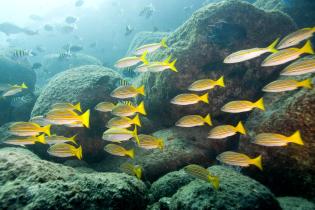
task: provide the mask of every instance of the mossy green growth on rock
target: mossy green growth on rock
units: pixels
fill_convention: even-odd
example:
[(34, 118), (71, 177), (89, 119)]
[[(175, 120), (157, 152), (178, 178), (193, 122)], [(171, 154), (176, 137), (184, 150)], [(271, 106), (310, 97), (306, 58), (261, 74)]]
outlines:
[(303, 198), (297, 197), (279, 197), (277, 199), (280, 204), (281, 208), (284, 210), (311, 210), (315, 209), (315, 204)]

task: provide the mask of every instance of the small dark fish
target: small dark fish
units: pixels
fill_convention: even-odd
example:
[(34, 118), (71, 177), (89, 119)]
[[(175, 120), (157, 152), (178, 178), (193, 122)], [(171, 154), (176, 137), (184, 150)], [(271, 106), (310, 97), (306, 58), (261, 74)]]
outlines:
[(39, 69), (42, 67), (42, 64), (37, 62), (38, 63), (34, 63), (32, 66), (33, 71), (34, 70)]
[(83, 50), (83, 46), (77, 45), (71, 45), (69, 49), (71, 53), (72, 52), (78, 52), (82, 50)]
[(61, 27), (61, 32), (66, 34), (74, 32), (77, 28), (76, 25), (65, 25)]
[(29, 35), (35, 35), (39, 33), (36, 31), (32, 31), (28, 29), (24, 28), (22, 28), (14, 24), (7, 22), (3, 22), (5, 23), (0, 23), (0, 32), (2, 32), (6, 34), (8, 36), (13, 35), (11, 34), (16, 34), (23, 33)]
[(127, 25), (126, 28), (125, 32), (125, 36), (129, 36), (134, 30), (134, 29), (131, 25)]
[(30, 56), (34, 56), (34, 55), (30, 50), (20, 49), (16, 49), (18, 50), (14, 50), (13, 55), (14, 58), (21, 58)]
[(70, 51), (66, 51), (68, 52), (63, 52), (59, 54), (59, 59), (64, 60), (65, 59), (69, 59), (72, 55)]
[(81, 7), (84, 3), (84, 1), (82, 0), (77, 0), (75, 3), (76, 8), (77, 7)]
[(147, 19), (151, 17), (155, 11), (155, 9), (152, 3), (146, 6), (140, 11), (139, 16), (143, 16)]
[(65, 22), (69, 24), (71, 24), (75, 23), (78, 19), (77, 17), (69, 16), (65, 18)]
[(53, 26), (52, 26), (49, 24), (45, 24), (44, 26), (44, 30), (50, 32), (54, 30)]

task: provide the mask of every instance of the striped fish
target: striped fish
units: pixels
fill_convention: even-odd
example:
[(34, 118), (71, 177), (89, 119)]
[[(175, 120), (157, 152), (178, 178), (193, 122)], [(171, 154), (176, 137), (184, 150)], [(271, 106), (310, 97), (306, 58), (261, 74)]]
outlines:
[(246, 133), (246, 132), (242, 123), (243, 122), (239, 122), (236, 127), (229, 125), (224, 125), (218, 126), (214, 128), (209, 132), (208, 137), (208, 138), (215, 139), (223, 139), (228, 137), (231, 136), (235, 135), (237, 132), (245, 135)]
[(305, 79), (307, 80), (299, 81), (301, 82), (294, 80), (278, 80), (271, 83), (265, 86), (263, 89), (264, 92), (281, 92), (294, 90), (300, 87), (311, 89), (312, 87), (311, 79)]
[(20, 146), (31, 145), (35, 144), (37, 142), (44, 144), (46, 144), (45, 138), (45, 134), (43, 134), (39, 136), (33, 136), (21, 138), (22, 137), (10, 137), (5, 140), (4, 143), (7, 144)]
[(228, 103), (224, 105), (221, 109), (223, 112), (234, 113), (238, 113), (250, 111), (255, 108), (262, 109), (260, 110), (265, 110), (263, 101), (263, 97), (256, 102), (252, 102), (243, 100), (239, 101), (233, 101)]
[(310, 40), (308, 40), (305, 45), (301, 48), (290, 48), (284, 49), (272, 54), (265, 59), (262, 64), (262, 66), (266, 67), (267, 66), (274, 66), (283, 64), (294, 60), (298, 58), (303, 54), (314, 54), (314, 52), (312, 48)]
[(50, 155), (58, 157), (71, 157), (75, 156), (76, 157), (80, 160), (82, 159), (82, 148), (80, 145), (77, 149), (75, 146), (65, 143), (59, 143), (51, 146), (47, 151)]
[(149, 64), (142, 64), (138, 66), (135, 70), (136, 72), (141, 73), (148, 72), (148, 67), (147, 69), (148, 65)]
[(49, 125), (49, 122), (43, 117), (45, 116), (36, 116), (32, 117), (29, 121), (37, 124), (41, 126), (45, 126)]
[(285, 136), (280, 134), (272, 133), (262, 133), (257, 135), (252, 143), (264, 146), (285, 146), (289, 144), (287, 143), (294, 143), (300, 145), (304, 145), (304, 144), (299, 131), (296, 131), (293, 135), (289, 136)]
[(120, 99), (126, 99), (135, 97), (139, 94), (145, 96), (145, 92), (144, 85), (138, 88), (133, 87), (135, 86), (128, 85), (130, 86), (121, 86), (115, 89), (110, 95), (112, 97)]
[(20, 136), (35, 136), (41, 133), (44, 133), (50, 136), (50, 131), (51, 125), (48, 125), (44, 127), (42, 127), (39, 125), (35, 123), (31, 122), (16, 122), (9, 126), (9, 130), (8, 132), (13, 135)]
[(97, 104), (95, 108), (95, 110), (102, 112), (111, 112), (115, 106), (116, 105), (110, 102), (102, 102), (98, 104)]
[(21, 58), (31, 56), (33, 56), (32, 52), (29, 50), (22, 49), (18, 49), (13, 52), (13, 57), (17, 58)]
[(315, 27), (311, 28), (304, 28), (289, 34), (281, 40), (277, 47), (277, 49), (282, 49), (290, 47), (296, 45), (305, 40), (311, 38), (313, 34), (315, 31)]
[(205, 181), (208, 182), (212, 183), (213, 186), (216, 191), (219, 187), (219, 179), (217, 176), (213, 176), (210, 172), (210, 171), (206, 169), (201, 166), (194, 164), (192, 164), (184, 167), (184, 171), (188, 174), (192, 176)]
[(136, 141), (139, 145), (139, 138), (137, 132), (137, 128), (135, 125), (135, 129), (132, 131), (129, 130), (124, 128), (110, 128), (103, 133), (102, 139), (108, 141), (116, 142), (127, 141), (132, 138), (135, 138)]
[(75, 139), (77, 135), (75, 135), (71, 137), (66, 137), (62, 136), (52, 135), (53, 136), (46, 137), (46, 140), (47, 144), (51, 144), (49, 145), (60, 143), (72, 142), (73, 143), (76, 145), (77, 145), (77, 141), (76, 143)]
[(208, 98), (208, 93), (205, 94), (201, 96), (199, 96), (195, 94), (181, 94), (173, 98), (171, 101), (172, 104), (181, 105), (189, 105), (199, 103), (197, 102), (201, 101), (208, 104), (209, 103)]
[(164, 71), (170, 69), (171, 71), (178, 72), (178, 71), (175, 65), (177, 61), (177, 59), (176, 59), (171, 62), (166, 61), (160, 62), (154, 62), (147, 65), (147, 71), (149, 72), (153, 72), (155, 73)]
[(134, 123), (137, 126), (141, 127), (141, 124), (140, 119), (138, 113), (133, 119), (126, 117), (115, 117), (109, 120), (106, 126), (108, 128), (128, 128), (132, 126)]
[(127, 162), (124, 163), (120, 165), (120, 170), (123, 172), (132, 176), (136, 176), (139, 179), (141, 179), (142, 175), (142, 170), (141, 166), (132, 164)]
[(74, 105), (70, 103), (56, 103), (52, 105), (51, 108), (52, 110), (57, 109), (67, 110), (71, 110), (75, 111), (76, 110), (80, 112), (82, 112), (81, 108), (81, 104), (79, 103), (78, 103), (75, 105)]
[(163, 47), (164, 48), (168, 48), (167, 44), (166, 43), (166, 38), (163, 38), (160, 43), (157, 43), (147, 44), (139, 47), (135, 50), (134, 54), (138, 56), (142, 55), (145, 52), (152, 53), (159, 49)]
[(224, 77), (223, 76), (218, 79), (218, 80), (204, 79), (196, 81), (192, 84), (189, 86), (188, 90), (193, 91), (203, 91), (212, 89), (217, 86), (224, 87), (225, 87), (224, 81)]
[(144, 106), (144, 102), (142, 102), (136, 107), (134, 106), (130, 103), (125, 104), (123, 103), (117, 105), (113, 108), (112, 113), (114, 115), (123, 117), (127, 117), (132, 116), (137, 113), (139, 113), (145, 115), (146, 115), (145, 107)]
[(256, 166), (261, 170), (262, 170), (262, 158), (260, 154), (258, 157), (252, 159), (246, 155), (244, 154), (231, 151), (226, 151), (228, 152), (224, 152), (219, 155), (218, 155), (216, 159), (221, 162), (226, 164), (236, 166), (247, 167), (251, 165), (255, 165)]
[(28, 88), (25, 83), (20, 84), (22, 85), (13, 85), (9, 86), (9, 88), (4, 91), (2, 95), (2, 97), (7, 97), (15, 95), (23, 91), (23, 89), (27, 89)]
[(306, 74), (311, 73), (315, 73), (315, 57), (313, 56), (311, 57), (309, 57), (300, 59), (286, 67), (280, 74), (282, 75), (289, 76), (294, 76)]
[(164, 142), (163, 140), (158, 138), (154, 136), (142, 134), (141, 134), (137, 137), (139, 137), (139, 144), (138, 146), (145, 149), (154, 149), (159, 148), (161, 150), (165, 149), (164, 148)]
[(104, 148), (105, 151), (113, 155), (120, 156), (129, 156), (130, 158), (134, 158), (134, 151), (133, 149), (129, 150), (127, 150), (123, 147), (115, 144), (107, 144)]
[(212, 121), (210, 116), (209, 114), (204, 117), (203, 117), (199, 115), (191, 115), (185, 116), (181, 118), (177, 121), (175, 125), (179, 127), (188, 127), (203, 126), (205, 123), (209, 125), (210, 126), (212, 126)]
[(90, 114), (90, 110), (88, 110), (84, 113), (80, 115), (79, 115), (75, 112), (71, 110), (65, 109), (55, 109), (50, 111), (46, 114), (45, 119), (51, 123), (57, 125), (71, 125), (76, 124), (79, 122), (85, 126), (85, 127), (89, 128), (89, 122)]
[(144, 64), (148, 64), (149, 62), (147, 60), (146, 55), (147, 57), (147, 52), (144, 52), (141, 56), (141, 57), (134, 56), (130, 57), (126, 57), (119, 60), (115, 63), (115, 67), (118, 68), (126, 68), (131, 67), (138, 64), (138, 63), (143, 62)]

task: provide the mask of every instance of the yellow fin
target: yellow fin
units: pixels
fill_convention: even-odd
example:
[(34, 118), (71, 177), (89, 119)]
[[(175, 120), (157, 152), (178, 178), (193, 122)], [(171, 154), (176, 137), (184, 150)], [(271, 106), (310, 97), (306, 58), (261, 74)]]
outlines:
[(75, 106), (74, 104), (75, 109), (79, 111), (80, 112), (82, 112), (81, 107), (80, 101), (79, 104), (78, 102)]
[(36, 142), (39, 142), (43, 144), (46, 144), (45, 138), (45, 134), (42, 134), (42, 135), (35, 137), (37, 138)]
[(309, 39), (305, 44), (300, 50), (301, 53), (304, 54), (302, 53), (310, 54), (314, 54), (314, 52), (312, 48), (311, 42)]
[(126, 153), (125, 154), (131, 158), (133, 159), (134, 157), (134, 150), (132, 149), (130, 150), (126, 150)]
[(212, 184), (215, 190), (218, 190), (219, 186), (219, 178), (218, 177), (209, 175), (208, 178), (209, 180)]
[(70, 141), (76, 144), (77, 146), (77, 144), (76, 140), (75, 140), (78, 135), (79, 134), (75, 134), (75, 135), (69, 138), (69, 142)]
[(210, 126), (212, 126), (212, 121), (209, 113), (208, 115), (206, 115), (205, 119), (204, 117), (204, 122), (208, 124)]
[(144, 106), (144, 102), (142, 101), (136, 108), (137, 112), (142, 113), (140, 114), (146, 115), (145, 107)]
[(208, 97), (208, 93), (205, 94), (201, 96), (200, 95), (200, 100), (208, 104), (209, 102)]
[(79, 148), (75, 148), (74, 150), (74, 154), (80, 161), (82, 158), (82, 147), (80, 146)]
[(222, 86), (220, 87), (225, 87), (224, 81), (224, 77), (222, 75), (216, 82), (215, 80), (215, 85)]
[(300, 82), (298, 82), (298, 87), (302, 87), (310, 89), (312, 89), (312, 80), (309, 78)]
[(258, 101), (253, 104), (253, 106), (262, 110), (265, 110), (263, 98), (259, 99)]
[(82, 123), (85, 127), (89, 128), (90, 124), (89, 122), (90, 120), (89, 121), (90, 117), (90, 110), (87, 110), (85, 113), (80, 116)]
[(277, 38), (274, 42), (270, 44), (267, 48), (269, 51), (270, 52), (274, 53), (278, 51), (276, 48), (275, 48), (279, 41), (279, 38)]
[(141, 124), (140, 119), (138, 113), (132, 120), (133, 123), (138, 126), (141, 127)]
[(300, 134), (300, 131), (296, 131), (294, 134), (289, 137), (288, 136), (288, 141), (294, 143), (301, 145), (304, 145), (303, 141)]
[(136, 89), (138, 93), (144, 96), (145, 96), (145, 88), (143, 84), (142, 86)]
[(24, 82), (23, 82), (21, 86), (21, 88), (26, 89), (28, 88)]
[(169, 67), (172, 71), (177, 72), (178, 72), (177, 68), (175, 66), (177, 59), (173, 60), (169, 65)]
[(169, 63), (172, 57), (172, 55), (169, 55), (163, 62), (163, 63), (169, 65), (167, 64), (171, 64)]
[(133, 137), (134, 137), (138, 145), (140, 145), (140, 142), (137, 131), (137, 126), (135, 126), (133, 133)]
[(251, 159), (252, 162), (251, 163), (256, 166), (261, 170), (263, 170), (262, 165), (262, 157), (260, 154), (259, 156), (253, 159)]
[(43, 132), (49, 136), (51, 136), (50, 129), (51, 129), (51, 125), (47, 125), (47, 126), (42, 127), (42, 132)]
[(163, 139), (158, 139), (159, 143), (158, 149), (159, 148), (160, 150), (164, 150), (164, 143)]
[(136, 166), (134, 170), (135, 174), (138, 179), (141, 179), (142, 175), (142, 168), (140, 166)]
[(149, 64), (149, 63), (146, 57), (147, 57), (148, 51), (146, 51), (141, 55), (140, 59), (145, 65)]
[(238, 132), (245, 135), (246, 133), (245, 129), (241, 121), (240, 121), (235, 128), (236, 132)]
[(163, 46), (164, 48), (168, 48), (168, 47), (166, 43), (166, 37), (164, 37), (161, 41), (160, 43), (162, 47)]

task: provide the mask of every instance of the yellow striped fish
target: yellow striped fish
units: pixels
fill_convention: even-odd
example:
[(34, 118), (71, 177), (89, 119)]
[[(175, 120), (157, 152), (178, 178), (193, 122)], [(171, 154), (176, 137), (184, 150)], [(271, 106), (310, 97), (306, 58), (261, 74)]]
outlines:
[(265, 92), (281, 92), (294, 90), (299, 88), (300, 87), (311, 89), (312, 87), (311, 79), (305, 79), (307, 80), (299, 81), (301, 82), (294, 80), (279, 80), (272, 82), (264, 87), (263, 90)]
[(177, 61), (177, 59), (176, 59), (171, 62), (153, 62), (147, 65), (147, 67), (146, 67), (148, 72), (153, 72), (155, 73), (164, 71), (170, 69), (171, 71), (178, 72), (178, 71), (175, 65)]
[(71, 137), (66, 137), (62, 136), (52, 135), (53, 136), (46, 137), (46, 140), (47, 144), (51, 144), (49, 145), (53, 144), (62, 143), (71, 142), (75, 144), (76, 146), (77, 144), (75, 140), (75, 138), (78, 136), (76, 135), (75, 135)]
[(296, 45), (303, 41), (312, 37), (312, 36), (315, 31), (315, 27), (311, 28), (304, 28), (299, 30), (292, 33), (291, 33), (282, 39), (277, 47), (277, 49), (282, 49)]
[(263, 101), (263, 97), (256, 102), (252, 102), (243, 100), (239, 101), (233, 101), (228, 103), (224, 105), (221, 109), (223, 112), (234, 113), (238, 113), (250, 111), (255, 108), (262, 109), (260, 110), (265, 110)]
[(116, 105), (110, 102), (102, 102), (98, 104), (97, 104), (95, 108), (95, 110), (102, 112), (111, 112), (115, 106)]
[(107, 130), (103, 133), (103, 135), (102, 139), (105, 140), (114, 142), (118, 142), (127, 141), (132, 138), (134, 137), (137, 143), (139, 144), (139, 138), (137, 132), (137, 128), (135, 125), (135, 129), (132, 131), (129, 130), (124, 128), (111, 128)]
[(181, 105), (189, 105), (199, 103), (197, 102), (201, 101), (208, 104), (209, 103), (208, 98), (208, 93), (205, 94), (201, 96), (199, 96), (195, 94), (181, 94), (173, 98), (171, 101), (172, 104)]
[(51, 146), (47, 151), (50, 155), (58, 157), (77, 157), (80, 161), (82, 158), (82, 148), (80, 145), (77, 149), (75, 146), (65, 143), (59, 143)]
[(309, 57), (300, 59), (286, 67), (280, 74), (282, 75), (289, 76), (294, 76), (306, 74), (311, 73), (315, 73), (315, 56), (311, 56), (313, 57)]
[(46, 144), (45, 138), (45, 134), (43, 134), (39, 136), (33, 136), (21, 138), (22, 137), (11, 137), (7, 138), (4, 142), (6, 144), (16, 145), (19, 146), (32, 145), (36, 143), (37, 142), (44, 144)]
[(142, 170), (141, 166), (132, 164), (133, 163), (124, 162), (126, 163), (121, 164), (120, 166), (120, 170), (125, 173), (132, 176), (136, 176), (139, 179), (141, 179), (142, 175)]
[(164, 148), (164, 143), (163, 139), (160, 139), (154, 136), (142, 134), (141, 134), (137, 137), (139, 137), (139, 144), (138, 146), (145, 149), (154, 149), (159, 148), (161, 150), (165, 149)]
[(31, 122), (35, 123), (41, 126), (45, 126), (49, 125), (49, 122), (43, 117), (45, 116), (35, 116), (33, 117), (28, 121)]
[(142, 87), (136, 88), (134, 86), (121, 86), (117, 88), (110, 94), (111, 96), (112, 97), (120, 99), (126, 99), (135, 97), (139, 94), (145, 96), (145, 92), (144, 85), (140, 86)]
[(224, 125), (218, 126), (214, 128), (209, 132), (208, 137), (208, 138), (215, 139), (222, 139), (231, 136), (235, 135), (237, 132), (245, 135), (246, 133), (246, 132), (242, 123), (243, 122), (239, 122), (236, 127), (229, 125)]
[(90, 114), (90, 110), (87, 110), (84, 114), (80, 115), (79, 115), (75, 112), (74, 111), (65, 109), (66, 110), (58, 109), (54, 109), (56, 110), (52, 110), (46, 114), (45, 119), (49, 121), (50, 123), (58, 125), (72, 125), (79, 122), (83, 124), (85, 127), (89, 128), (89, 122)]
[(263, 48), (255, 48), (243, 50), (233, 53), (225, 58), (224, 61), (224, 63), (236, 63), (245, 61), (258, 57), (263, 54), (269, 52), (273, 53), (278, 51), (275, 48), (279, 40), (280, 39), (278, 39), (268, 46), (269, 47)]
[(209, 125), (210, 126), (212, 126), (212, 121), (210, 115), (210, 113), (203, 118), (202, 116), (198, 115), (191, 115), (185, 116), (181, 118), (177, 121), (175, 125), (179, 127), (188, 127), (203, 126), (205, 123)]
[(51, 108), (52, 110), (56, 109), (69, 110), (78, 110), (76, 111), (82, 112), (81, 107), (81, 105), (82, 104), (78, 103), (75, 105), (74, 105), (70, 103), (56, 103), (52, 105)]
[(138, 66), (137, 67), (135, 70), (137, 72), (141, 73), (148, 72), (148, 68), (147, 68), (149, 64), (142, 64)]
[(266, 67), (267, 66), (274, 66), (283, 64), (294, 60), (298, 58), (303, 54), (314, 54), (314, 52), (312, 48), (310, 40), (308, 40), (305, 45), (301, 48), (290, 48), (284, 49), (272, 54), (265, 59), (262, 64), (262, 66)]
[(115, 117), (109, 120), (106, 126), (108, 128), (115, 128), (113, 127), (120, 128), (128, 128), (132, 126), (134, 123), (137, 126), (141, 127), (141, 124), (140, 119), (138, 113), (133, 119), (126, 117)]
[(189, 86), (188, 90), (193, 91), (203, 91), (212, 89), (216, 86), (225, 87), (224, 81), (224, 77), (223, 76), (218, 79), (218, 80), (204, 79), (196, 81)]
[(168, 47), (166, 43), (166, 38), (163, 38), (160, 43), (156, 43), (148, 44), (138, 47), (135, 51), (134, 54), (138, 56), (142, 55), (145, 52), (152, 53), (159, 49), (160, 48), (165, 47), (163, 48), (168, 48)]
[(104, 148), (105, 151), (113, 155), (120, 156), (129, 156), (130, 158), (134, 158), (134, 151), (133, 149), (129, 150), (127, 150), (123, 147), (115, 144), (107, 144)]
[(3, 92), (2, 96), (5, 97), (7, 97), (15, 95), (18, 93), (22, 92), (24, 88), (25, 89), (27, 89), (28, 88), (25, 83), (20, 84), (22, 85), (13, 85), (11, 86)]
[(141, 56), (141, 57), (134, 56), (130, 57), (123, 58), (117, 61), (115, 65), (116, 68), (124, 68), (131, 67), (141, 62), (145, 63), (143, 64), (148, 64), (149, 62), (147, 60), (146, 55), (147, 57), (147, 52), (144, 52)]
[(50, 136), (50, 131), (51, 125), (49, 125), (42, 127), (39, 125), (35, 123), (29, 122), (16, 122), (9, 126), (9, 130), (8, 132), (13, 135), (20, 136), (35, 136), (41, 133), (44, 133)]
[(258, 157), (252, 159), (246, 155), (244, 154), (231, 151), (226, 151), (228, 152), (224, 152), (219, 155), (218, 155), (216, 159), (221, 162), (226, 164), (236, 166), (247, 167), (251, 165), (255, 165), (256, 166), (261, 170), (262, 170), (262, 158), (260, 154)]
[(289, 144), (287, 143), (293, 143), (301, 145), (305, 145), (304, 144), (299, 131), (296, 131), (293, 135), (289, 136), (285, 136), (280, 134), (272, 133), (262, 133), (257, 135), (252, 143), (264, 146), (285, 146)]
[(130, 103), (124, 104), (124, 103), (116, 105), (113, 109), (112, 112), (112, 114), (117, 116), (126, 117), (132, 116), (137, 113), (139, 113), (145, 115), (146, 115), (145, 107), (144, 106), (144, 102), (142, 102), (136, 107), (134, 106)]
[(219, 187), (219, 179), (217, 176), (213, 176), (210, 172), (210, 171), (206, 169), (201, 166), (194, 164), (192, 164), (184, 167), (184, 171), (188, 174), (192, 176), (205, 181), (208, 182), (212, 183), (213, 186), (216, 191)]

